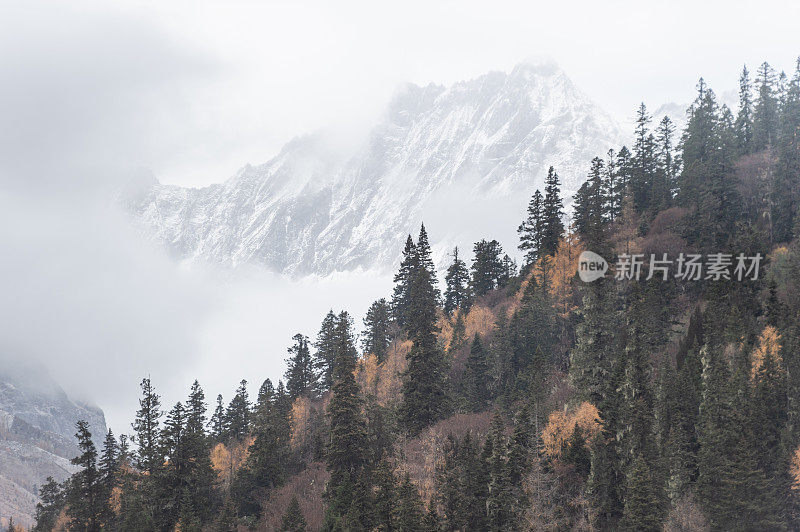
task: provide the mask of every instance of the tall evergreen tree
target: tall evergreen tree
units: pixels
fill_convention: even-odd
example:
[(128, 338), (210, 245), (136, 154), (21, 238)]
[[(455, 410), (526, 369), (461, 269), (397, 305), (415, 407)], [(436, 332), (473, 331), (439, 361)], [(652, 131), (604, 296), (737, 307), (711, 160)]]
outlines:
[(369, 308), (363, 321), (365, 328), (362, 337), (362, 350), (366, 353), (371, 353), (375, 355), (380, 363), (386, 359), (387, 352), (390, 342), (390, 308), (386, 300), (382, 298), (372, 303)]
[(469, 355), (467, 359), (463, 379), (464, 394), (471, 409), (475, 411), (480, 411), (487, 407), (491, 399), (490, 384), (490, 369), (488, 355), (484, 348), (479, 336), (476, 332), (472, 342)]
[(467, 310), (470, 302), (469, 272), (464, 261), (459, 258), (457, 246), (453, 251), (453, 262), (448, 268), (445, 279), (446, 283), (446, 287), (444, 301), (444, 310), (449, 316), (457, 309)]
[(293, 496), (282, 519), (281, 524), (280, 532), (305, 532), (307, 525), (304, 517), (300, 508), (299, 502), (296, 496)]
[(335, 355), (335, 333), (337, 317), (331, 308), (324, 318), (321, 327), (314, 344), (315, 349), (313, 365), (317, 373), (317, 380), (320, 393), (327, 391), (332, 386), (333, 378), (333, 367)]
[(227, 429), (223, 399), (222, 395), (218, 394), (216, 401), (216, 404), (214, 412), (210, 420), (209, 424), (211, 428), (211, 435), (214, 440), (218, 442), (224, 440), (227, 436)]
[(400, 416), (407, 430), (414, 434), (441, 418), (447, 410), (446, 375), (444, 359), (437, 342), (437, 299), (433, 281), (435, 274), (427, 268), (418, 268), (412, 278), (409, 294), (408, 333), (413, 346), (407, 356), (408, 365), (403, 377), (403, 401), (400, 408)]
[(545, 194), (542, 203), (542, 218), (543, 222), (541, 251), (540, 249), (539, 255), (548, 255), (553, 256), (558, 248), (559, 242), (564, 232), (564, 225), (562, 219), (564, 213), (560, 187), (560, 181), (555, 169), (551, 166), (548, 171), (545, 181)]
[[(332, 395), (328, 408), (328, 414), (330, 421), (330, 434), (326, 458), (327, 467), (332, 475), (327, 487), (328, 507), (326, 513), (326, 529), (333, 529), (341, 525), (361, 495), (359, 488), (364, 462), (363, 452), (366, 441), (366, 430), (361, 408), (362, 403), (359, 393), (359, 388), (354, 376), (355, 364), (353, 340), (348, 316), (343, 312), (339, 317), (336, 328), (335, 358)], [(356, 516), (357, 521), (362, 516)]]
[(544, 232), (544, 199), (540, 191), (537, 189), (531, 199), (528, 206), (526, 219), (522, 222), (518, 228), (520, 239), (519, 249), (524, 252), (525, 265), (532, 264), (537, 260), (542, 249), (543, 236)]
[(750, 154), (753, 149), (753, 116), (752, 87), (749, 72), (745, 64), (743, 68), (739, 81), (739, 107), (736, 122), (736, 132), (739, 154), (744, 155)]
[(160, 397), (156, 394), (149, 378), (144, 378), (141, 383), (142, 396), (139, 401), (139, 409), (136, 414), (135, 420), (132, 426), (135, 432), (135, 441), (137, 445), (136, 464), (138, 468), (152, 477), (156, 474), (163, 463), (163, 459), (159, 443), (159, 433), (160, 419), (164, 413), (160, 410)]
[(623, 530), (650, 532), (656, 532), (662, 530), (662, 519), (663, 511), (651, 464), (642, 455), (637, 455), (633, 462), (627, 480), (626, 499), (623, 517), (620, 524)]
[(98, 463), (101, 480), (109, 496), (116, 483), (116, 477), (119, 465), (119, 456), (118, 445), (111, 429), (109, 429), (104, 440), (102, 451)]
[(57, 482), (50, 476), (48, 476), (45, 483), (39, 488), (39, 500), (36, 505), (36, 511), (35, 516), (36, 524), (32, 530), (36, 532), (50, 532), (54, 529), (59, 516), (65, 504), (65, 489), (63, 485)]
[(161, 485), (161, 498), (165, 511), (162, 517), (165, 525), (169, 528), (174, 527), (180, 517), (184, 515), (184, 505), (188, 503), (187, 476), (189, 464), (185, 443), (186, 412), (182, 403), (178, 402), (167, 414), (161, 436), (162, 454), (167, 458), (159, 476), (158, 480)]
[(697, 494), (712, 527), (719, 529), (767, 530), (775, 527), (773, 496), (768, 490), (766, 477), (756, 463), (752, 436), (749, 432), (745, 416), (746, 406), (732, 389), (729, 370), (720, 353), (720, 348), (703, 347), (703, 387), (700, 414)]
[(574, 210), (575, 226), (582, 239), (588, 247), (595, 249), (597, 244), (603, 241), (603, 234), (606, 227), (607, 199), (605, 195), (604, 178), (604, 161), (596, 156), (592, 161), (587, 181), (581, 186), (574, 199)]
[(800, 173), (800, 58), (793, 79), (788, 85), (780, 116), (780, 133), (777, 143), (778, 159), (770, 192), (771, 214), (773, 241), (781, 242), (791, 240), (795, 235), (793, 229), (800, 219), (797, 214), (800, 203), (800, 184), (797, 178)]
[(423, 530), (424, 508), (417, 488), (412, 482), (408, 473), (406, 473), (397, 490), (398, 500), (398, 509), (397, 530), (410, 532)]
[(755, 104), (753, 116), (753, 151), (763, 150), (776, 144), (778, 131), (779, 103), (776, 91), (776, 85), (775, 72), (768, 63), (764, 62), (759, 68), (757, 78), (758, 87), (757, 91), (758, 95)]
[(308, 338), (304, 335), (298, 333), (293, 336), (293, 345), (288, 348), (287, 369), (285, 375), (287, 391), (290, 397), (293, 399), (302, 395), (309, 395), (315, 392), (316, 384), (316, 379), (309, 347)]
[(406, 326), (410, 303), (410, 289), (413, 276), (418, 267), (419, 263), (417, 248), (411, 236), (412, 235), (408, 235), (403, 253), (403, 257), (398, 271), (394, 278), (395, 284), (391, 304), (392, 317), (402, 329)]
[(652, 118), (647, 111), (646, 107), (643, 102), (637, 111), (635, 138), (633, 149), (632, 166), (632, 171), (629, 184), (634, 206), (637, 212), (642, 212), (650, 207), (656, 170), (655, 139), (648, 128)]
[(620, 216), (622, 209), (622, 198), (626, 187), (618, 166), (618, 156), (612, 148), (607, 152), (607, 158), (605, 164), (605, 170), (603, 180), (603, 196), (606, 201), (605, 210), (605, 214), (609, 221), (613, 223)]
[(513, 528), (513, 516), (511, 512), (513, 503), (513, 496), (507, 457), (507, 446), (502, 419), (496, 415), (493, 420), (491, 430), (487, 439), (491, 441), (491, 451), (488, 455), (488, 467), (489, 473), (488, 494), (486, 506), (489, 525), (489, 530), (496, 531), (505, 531)]
[[(99, 482), (101, 486), (100, 493), (100, 497), (105, 501), (110, 501), (113, 490), (118, 485), (119, 461), (119, 456), (118, 445), (111, 429), (109, 429), (104, 440), (102, 450), (98, 462), (98, 472), (100, 477)], [(114, 514), (109, 504), (105, 504), (100, 519), (101, 524), (108, 528), (111, 524)]]
[(657, 127), (655, 140), (656, 144), (656, 167), (651, 194), (651, 206), (658, 210), (663, 210), (671, 206), (674, 192), (677, 187), (677, 177), (678, 165), (673, 152), (673, 138), (675, 127), (668, 116), (664, 116)]
[(70, 519), (70, 528), (90, 532), (102, 530), (102, 520), (107, 502), (103, 497), (103, 487), (100, 474), (97, 468), (97, 450), (92, 440), (87, 421), (77, 421), (77, 433), (78, 447), (81, 454), (70, 461), (74, 465), (78, 466), (82, 469), (72, 477), (67, 495), (67, 514)]
[(182, 452), (186, 460), (185, 490), (184, 513), (180, 517), (184, 523), (189, 523), (195, 518), (202, 523), (209, 522), (218, 503), (214, 485), (217, 476), (211, 464), (209, 440), (205, 430), (207, 406), (205, 402), (205, 395), (199, 383), (196, 379), (191, 386), (190, 393), (185, 405), (186, 422), (182, 442)]
[(416, 246), (417, 267), (425, 270), (433, 288), (436, 302), (440, 302), (441, 296), (438, 286), (438, 279), (436, 275), (435, 266), (433, 262), (431, 248), (424, 222), (421, 226)]
[(504, 270), (501, 257), (502, 251), (502, 247), (497, 240), (486, 241), (485, 239), (475, 243), (473, 250), (474, 254), (473, 262), (471, 266), (472, 275), (471, 282), (471, 289), (475, 296), (481, 296), (498, 287), (504, 275)]
[(254, 440), (250, 447), (245, 467), (239, 471), (231, 488), (231, 494), (240, 514), (255, 516), (259, 513), (264, 491), (280, 485), (284, 480), (288, 469), (290, 428), (289, 417), (289, 397), (280, 381), (277, 391), (273, 388), (271, 381), (267, 378), (260, 388), (252, 423)]
[(227, 407), (225, 415), (228, 432), (229, 437), (239, 441), (244, 441), (250, 430), (250, 421), (252, 409), (247, 388), (247, 381), (242, 378), (233, 398)]
[(612, 280), (600, 279), (585, 287), (581, 313), (584, 320), (576, 327), (576, 343), (571, 353), (570, 376), (581, 397), (598, 406), (602, 403), (608, 390), (606, 384), (612, 372), (612, 365), (618, 349), (618, 336), (614, 324), (619, 322), (619, 316), (616, 310), (616, 299)]

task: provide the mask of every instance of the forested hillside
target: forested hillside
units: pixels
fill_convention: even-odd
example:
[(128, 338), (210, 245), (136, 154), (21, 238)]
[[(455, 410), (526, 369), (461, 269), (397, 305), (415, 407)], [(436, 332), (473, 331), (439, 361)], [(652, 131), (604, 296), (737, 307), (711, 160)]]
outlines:
[[(800, 526), (800, 115), (800, 60), (789, 77), (764, 63), (753, 76), (741, 72), (739, 109), (718, 105), (714, 92), (701, 78), (682, 133), (667, 118), (655, 125), (642, 103), (632, 145), (616, 147), (594, 159), (567, 217), (557, 169), (551, 168), (543, 191), (535, 191), (518, 229), (523, 260), (518, 265), (491, 235), (475, 244), (471, 256), (456, 248), (447, 272), (435, 272), (426, 225), (407, 239), (392, 293), (372, 303), (362, 327), (345, 310), (328, 312), (313, 339), (299, 333), (290, 340), (285, 378), (276, 384), (265, 380), (256, 398), (249, 398), (245, 380), (231, 400), (206, 398), (197, 382), (184, 403), (163, 406), (149, 379), (145, 379), (131, 437), (108, 435), (98, 451), (84, 423), (76, 427), (81, 453), (73, 462), (83, 469), (62, 485), (53, 481), (42, 487), (36, 530), (497, 530), (781, 530)], [(587, 249), (606, 259), (611, 269), (600, 279), (585, 283), (577, 276), (581, 253)]]

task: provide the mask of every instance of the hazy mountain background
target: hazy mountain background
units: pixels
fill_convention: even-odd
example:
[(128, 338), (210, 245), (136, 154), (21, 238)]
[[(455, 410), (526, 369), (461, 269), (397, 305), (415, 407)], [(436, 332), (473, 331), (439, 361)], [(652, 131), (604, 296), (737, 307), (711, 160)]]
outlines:
[(623, 137), (615, 120), (576, 87), (562, 70), (552, 63), (522, 63), (509, 72), (493, 72), (448, 86), (407, 84), (399, 90), (355, 154), (337, 152), (325, 132), (292, 139), (273, 159), (261, 165), (247, 165), (226, 182), (198, 189), (144, 182), (124, 199), (144, 233), (164, 245), (174, 257), (229, 267), (250, 265), (293, 276), (324, 275), (339, 271), (364, 270), (388, 271), (396, 267), (407, 232), (415, 233), (423, 220), (427, 223), (439, 259), (455, 244), (468, 249), (479, 238), (499, 238), (511, 255), (517, 254), (515, 229), (535, 188), (541, 188), (549, 165), (556, 167), (568, 196), (583, 181), (590, 159), (622, 144)]
[(103, 412), (98, 408), (70, 399), (60, 386), (50, 375), (46, 368), (34, 362), (19, 364), (0, 366), (0, 517), (13, 516), (16, 523), (30, 528), (34, 523), (35, 504), (38, 498), (38, 489), (49, 475), (61, 482), (78, 469), (68, 461), (79, 453), (74, 437), (76, 421), (84, 419), (89, 422), (96, 445), (101, 446), (106, 427)]

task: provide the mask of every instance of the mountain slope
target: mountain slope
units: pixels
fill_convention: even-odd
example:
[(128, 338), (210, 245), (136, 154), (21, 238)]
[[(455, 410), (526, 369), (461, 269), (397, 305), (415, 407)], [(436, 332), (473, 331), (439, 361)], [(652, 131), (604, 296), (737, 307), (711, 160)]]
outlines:
[(50, 475), (60, 482), (78, 469), (68, 461), (79, 453), (74, 437), (76, 421), (83, 419), (89, 422), (95, 443), (99, 448), (104, 436), (106, 427), (103, 413), (99, 409), (71, 400), (55, 381), (51, 379), (43, 367), (33, 364), (23, 365), (18, 361), (13, 364), (4, 364), (0, 371), (0, 517), (13, 516), (15, 522), (24, 526), (32, 526), (38, 489)]
[[(163, 243), (176, 258), (200, 260), (231, 267), (253, 264), (296, 276), (357, 269), (386, 269), (394, 266), (406, 232), (416, 231), (421, 220), (429, 221), (434, 247), (442, 255), (445, 246), (471, 243), (474, 239), (490, 236), (513, 248), (516, 240), (506, 227), (515, 227), (534, 188), (541, 185), (548, 166), (555, 165), (567, 190), (574, 190), (584, 178), (589, 159), (618, 144), (621, 137), (613, 120), (573, 86), (565, 74), (553, 65), (521, 64), (510, 73), (495, 72), (447, 87), (406, 85), (393, 99), (379, 124), (373, 127), (365, 144), (351, 157), (340, 157), (330, 149), (323, 133), (293, 140), (272, 160), (260, 166), (246, 166), (225, 183), (197, 189), (154, 184), (135, 197), (128, 198), (127, 205), (146, 234)], [(473, 227), (498, 227), (499, 234), (477, 234)], [(465, 210), (471, 211), (471, 223), (463, 224)], [(487, 201), (500, 208), (485, 209)]]

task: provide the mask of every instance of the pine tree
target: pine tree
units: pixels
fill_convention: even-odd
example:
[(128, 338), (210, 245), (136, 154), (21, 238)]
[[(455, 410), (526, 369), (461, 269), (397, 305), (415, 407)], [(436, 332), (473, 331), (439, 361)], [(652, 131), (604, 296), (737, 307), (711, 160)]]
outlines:
[(633, 462), (627, 481), (625, 508), (620, 528), (624, 530), (639, 531), (649, 531), (656, 532), (662, 530), (662, 518), (663, 512), (653, 473), (647, 460), (642, 455), (637, 455)]
[(349, 317), (343, 312), (339, 317), (336, 328), (335, 358), (332, 395), (328, 408), (328, 414), (330, 421), (330, 435), (326, 457), (327, 467), (331, 474), (327, 490), (328, 506), (326, 513), (326, 528), (333, 527), (345, 518), (358, 498), (358, 487), (364, 463), (363, 451), (366, 443), (366, 430), (361, 408), (361, 401), (358, 385), (354, 376), (355, 366), (354, 349)]
[(502, 252), (502, 248), (499, 242), (495, 240), (487, 241), (485, 239), (475, 243), (473, 250), (474, 254), (473, 262), (471, 268), (472, 274), (471, 285), (471, 289), (475, 296), (481, 296), (498, 287), (504, 275), (504, 270), (501, 256)]
[(74, 465), (78, 466), (82, 469), (72, 477), (67, 495), (67, 512), (72, 528), (89, 532), (101, 530), (102, 520), (107, 502), (103, 497), (103, 487), (100, 474), (97, 468), (97, 450), (92, 440), (87, 421), (77, 421), (77, 431), (76, 436), (81, 454), (70, 461)]
[(453, 251), (453, 262), (449, 267), (445, 278), (446, 284), (444, 303), (444, 311), (449, 316), (458, 309), (467, 310), (470, 302), (469, 277), (469, 272), (464, 261), (459, 258), (457, 246)]
[(487, 353), (483, 346), (479, 336), (476, 332), (472, 342), (469, 355), (467, 359), (463, 378), (464, 382), (464, 393), (470, 407), (474, 411), (480, 411), (487, 407), (491, 401), (490, 384), (490, 367)]
[(52, 476), (48, 476), (45, 483), (39, 488), (39, 501), (36, 505), (36, 510), (35, 517), (36, 523), (33, 529), (36, 532), (51, 532), (55, 527), (58, 518), (65, 504), (65, 490), (64, 486), (55, 481)]
[(391, 466), (384, 455), (379, 462), (375, 472), (375, 477), (376, 491), (374, 499), (374, 509), (376, 520), (374, 524), (377, 530), (384, 531), (395, 530), (397, 527), (398, 514), (397, 501), (398, 500), (397, 493), (398, 489), (397, 480)]
[(540, 191), (537, 189), (531, 199), (527, 209), (527, 217), (520, 225), (517, 230), (520, 236), (520, 240), (519, 249), (524, 252), (525, 265), (533, 264), (537, 260), (542, 249), (542, 241), (544, 230), (544, 199)]
[[(98, 463), (98, 470), (100, 477), (99, 481), (102, 487), (100, 491), (100, 497), (105, 501), (111, 500), (112, 492), (118, 482), (119, 460), (118, 449), (118, 445), (111, 429), (109, 429), (105, 437), (100, 457)], [(100, 517), (100, 521), (105, 527), (109, 526), (114, 516), (109, 505), (106, 504)]]
[(596, 156), (592, 161), (587, 181), (581, 186), (574, 199), (575, 221), (575, 226), (582, 239), (590, 249), (596, 249), (598, 244), (604, 240), (603, 235), (607, 223), (606, 212), (607, 199), (605, 196), (604, 179), (604, 162)]
[(389, 330), (390, 322), (390, 309), (386, 300), (382, 298), (372, 303), (367, 312), (363, 322), (365, 328), (362, 337), (362, 349), (364, 353), (370, 353), (375, 355), (380, 363), (386, 359), (388, 347), (390, 343), (390, 334)]
[(530, 463), (530, 456), (533, 445), (533, 440), (537, 437), (535, 432), (531, 438), (531, 432), (534, 432), (531, 426), (530, 415), (528, 408), (524, 404), (515, 417), (514, 422), (514, 428), (508, 450), (509, 479), (511, 486), (515, 486), (518, 491), (517, 495), (521, 495), (520, 489), (522, 485), (522, 479), (524, 474), (527, 470)]
[(165, 464), (160, 472), (158, 480), (161, 485), (162, 503), (166, 510), (165, 515), (161, 516), (168, 528), (172, 528), (183, 513), (184, 508), (182, 506), (186, 501), (186, 487), (188, 463), (184, 441), (185, 433), (186, 413), (182, 403), (178, 402), (167, 414), (161, 436), (162, 453), (166, 458)]
[(694, 243), (716, 248), (723, 247), (734, 232), (737, 213), (740, 207), (740, 200), (733, 175), (733, 158), (736, 152), (736, 141), (732, 115), (725, 106), (720, 112), (713, 90), (708, 89), (701, 77), (698, 87), (698, 95), (690, 110), (690, 117), (682, 140), (684, 169), (679, 180), (678, 205), (695, 209), (686, 231), (688, 239)]
[(532, 278), (525, 289), (519, 310), (512, 316), (505, 331), (501, 320), (499, 330), (498, 352), (502, 355), (499, 361), (501, 372), (501, 382), (507, 398), (513, 400), (524, 398), (529, 399), (541, 398), (545, 391), (544, 384), (549, 373), (548, 360), (556, 345), (556, 315), (547, 293), (547, 275), (540, 269), (542, 264), (550, 264), (546, 257), (542, 257), (537, 264), (537, 275)]
[(635, 142), (633, 147), (632, 170), (629, 184), (633, 200), (634, 207), (638, 213), (650, 208), (656, 167), (655, 140), (648, 127), (652, 119), (643, 102), (637, 112), (635, 135)]
[(402, 329), (406, 326), (410, 295), (410, 287), (413, 276), (419, 265), (417, 246), (415, 245), (411, 235), (408, 235), (398, 273), (394, 277), (394, 287), (391, 305), (392, 318)]
[(277, 392), (273, 387), (271, 381), (267, 378), (260, 388), (252, 423), (254, 440), (251, 446), (245, 467), (239, 472), (231, 489), (232, 497), (241, 514), (256, 516), (260, 513), (261, 495), (263, 491), (281, 485), (286, 476), (289, 459), (289, 444), (290, 432), (288, 395), (280, 381)]
[(416, 487), (412, 482), (407, 472), (397, 491), (398, 499), (398, 509), (397, 530), (405, 532), (415, 532), (423, 529), (424, 509), (419, 493)]
[(233, 439), (240, 441), (244, 441), (250, 430), (250, 419), (252, 410), (247, 389), (247, 382), (244, 378), (240, 383), (233, 398), (226, 409), (225, 417), (227, 428), (228, 436)]
[(664, 116), (657, 127), (655, 140), (656, 144), (656, 169), (651, 194), (651, 206), (657, 210), (663, 210), (671, 206), (674, 192), (677, 187), (677, 175), (678, 165), (673, 152), (673, 137), (675, 128), (669, 117)]
[(767, 327), (762, 333), (753, 360), (750, 378), (751, 392), (751, 421), (754, 433), (759, 435), (754, 443), (759, 467), (763, 470), (766, 476), (779, 488), (783, 465), (782, 446), (783, 435), (787, 421), (787, 401), (786, 374), (781, 353), (781, 336), (774, 327)]
[(517, 264), (515, 260), (511, 258), (508, 254), (505, 253), (501, 261), (501, 275), (498, 279), (498, 285), (500, 288), (505, 287), (509, 283), (511, 279), (517, 276)]
[(612, 370), (612, 362), (618, 349), (616, 331), (614, 324), (619, 322), (619, 316), (616, 310), (615, 292), (611, 280), (600, 279), (585, 287), (581, 313), (584, 320), (576, 328), (576, 344), (571, 353), (570, 377), (580, 396), (596, 405), (600, 405), (605, 398), (606, 384)]
[(591, 464), (591, 456), (587, 447), (587, 443), (580, 426), (576, 423), (569, 439), (565, 441), (562, 447), (561, 458), (564, 463), (572, 465), (576, 473), (585, 478), (589, 475)]
[(116, 477), (119, 465), (118, 454), (118, 445), (111, 429), (109, 429), (105, 438), (99, 462), (99, 469), (101, 480), (106, 490), (109, 495), (116, 482)]
[(335, 355), (335, 333), (337, 317), (333, 310), (330, 310), (323, 320), (320, 330), (314, 343), (315, 350), (313, 363), (315, 371), (317, 372), (318, 392), (322, 393), (328, 390), (332, 386), (333, 378), (333, 366)]
[(253, 424), (256, 431), (265, 426), (270, 421), (273, 408), (273, 402), (275, 398), (275, 390), (271, 381), (268, 377), (262, 384), (259, 389), (256, 403), (253, 414)]
[(624, 181), (619, 169), (617, 156), (612, 148), (607, 152), (607, 158), (605, 164), (605, 171), (603, 181), (603, 196), (606, 200), (605, 213), (610, 222), (614, 222), (620, 216), (622, 209), (622, 197), (624, 193), (625, 185)]
[(753, 149), (753, 107), (751, 82), (748, 69), (744, 65), (739, 82), (739, 107), (736, 122), (736, 132), (739, 154), (744, 155), (750, 154)]
[(208, 436), (205, 431), (207, 406), (205, 402), (205, 395), (199, 383), (196, 379), (191, 387), (189, 396), (186, 402), (186, 420), (182, 443), (182, 452), (186, 458), (185, 495), (186, 502), (184, 509), (184, 515), (180, 516), (185, 521), (196, 517), (201, 523), (209, 522), (217, 504), (217, 496), (214, 486), (216, 475), (211, 462)]
[(728, 369), (717, 348), (704, 347), (702, 352), (703, 368), (703, 388), (700, 414), (697, 494), (712, 527), (722, 529), (744, 529), (763, 530), (775, 528), (777, 516), (774, 494), (770, 489), (764, 472), (758, 466), (753, 445), (754, 437), (750, 432), (746, 417), (746, 405), (737, 391)]
[(780, 242), (792, 240), (794, 226), (800, 219), (797, 215), (798, 205), (800, 205), (800, 186), (796, 177), (800, 174), (800, 58), (797, 68), (791, 81), (788, 85), (780, 117), (780, 133), (777, 143), (778, 159), (770, 193), (772, 230), (773, 241)]
[[(489, 475), (488, 494), (486, 506), (489, 525), (489, 530), (500, 531), (512, 529), (513, 520), (512, 507), (513, 502), (512, 487), (510, 483), (510, 476), (507, 459), (507, 447), (502, 420), (497, 414), (493, 419), (491, 431), (486, 440), (491, 442), (491, 452), (487, 451)], [(487, 450), (489, 446), (487, 442)]]
[(416, 253), (417, 267), (425, 270), (433, 288), (436, 302), (440, 302), (441, 296), (438, 287), (438, 280), (436, 274), (435, 267), (432, 258), (432, 253), (426, 229), (422, 223), (416, 245)]
[(299, 333), (293, 336), (294, 344), (287, 349), (289, 356), (287, 359), (287, 369), (285, 375), (287, 391), (292, 400), (302, 395), (309, 395), (313, 393), (316, 387), (316, 376), (314, 370), (307, 337)]
[(215, 441), (219, 442), (227, 438), (227, 430), (223, 398), (222, 394), (218, 394), (216, 402), (216, 407), (209, 423), (211, 427), (211, 436)]
[(299, 501), (295, 495), (291, 500), (289, 505), (282, 519), (280, 531), (283, 532), (305, 532), (307, 524), (300, 508)]
[(775, 73), (768, 63), (764, 62), (759, 68), (757, 77), (758, 89), (758, 96), (755, 104), (753, 116), (753, 151), (759, 151), (775, 145), (777, 140), (778, 122), (778, 99), (776, 93), (776, 86)]
[(437, 344), (437, 300), (433, 281), (434, 273), (426, 268), (418, 268), (412, 279), (409, 293), (408, 334), (413, 346), (407, 356), (408, 366), (403, 375), (403, 401), (400, 408), (400, 416), (407, 430), (413, 434), (441, 419), (447, 410), (446, 375), (444, 358)]
[(548, 174), (545, 180), (545, 194), (542, 204), (542, 234), (541, 249), (538, 255), (548, 255), (553, 256), (558, 248), (558, 244), (564, 232), (564, 225), (562, 219), (564, 214), (563, 203), (560, 193), (560, 183), (558, 175), (552, 166), (548, 169)]
[(427, 511), (423, 519), (423, 529), (427, 532), (438, 532), (442, 529), (441, 521), (438, 514), (433, 497), (429, 502)]
[(141, 383), (142, 397), (139, 401), (139, 409), (136, 414), (135, 420), (132, 426), (135, 432), (135, 441), (138, 446), (136, 456), (136, 464), (138, 468), (152, 477), (157, 473), (163, 463), (163, 457), (159, 443), (159, 431), (160, 419), (163, 414), (160, 409), (160, 397), (156, 394), (149, 378), (144, 378)]

